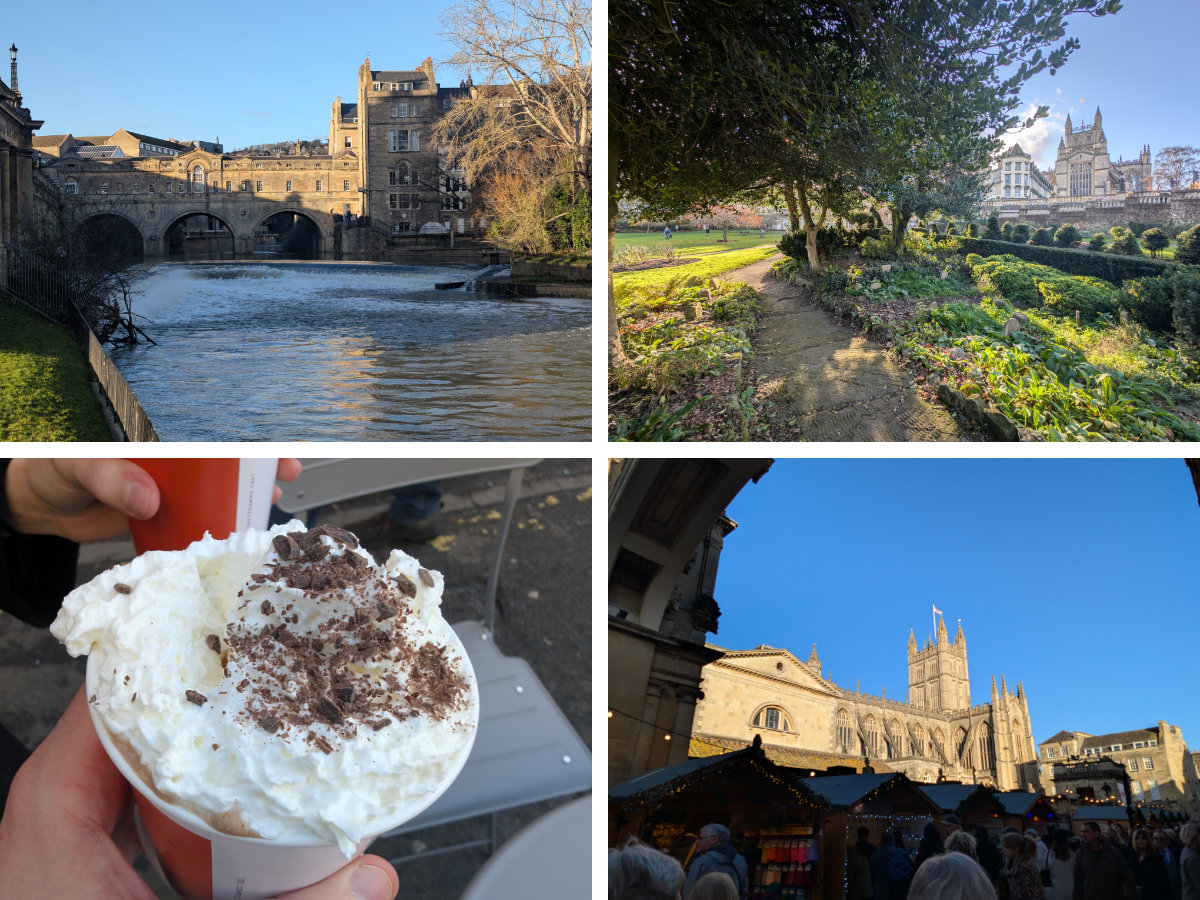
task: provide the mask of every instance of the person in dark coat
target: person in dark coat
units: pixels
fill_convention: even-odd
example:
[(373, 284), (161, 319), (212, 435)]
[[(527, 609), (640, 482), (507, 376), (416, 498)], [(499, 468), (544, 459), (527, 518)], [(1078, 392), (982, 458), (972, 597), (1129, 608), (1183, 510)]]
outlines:
[(976, 852), (979, 861), (994, 885), (996, 882), (1004, 862), (1002, 854), (990, 837), (985, 826), (979, 825), (975, 827)]
[(696, 851), (697, 855), (689, 867), (683, 893), (684, 900), (689, 896), (694, 885), (700, 877), (712, 871), (723, 872), (731, 877), (737, 887), (740, 900), (747, 900), (749, 891), (748, 867), (746, 861), (730, 843), (730, 832), (724, 825), (714, 823), (703, 826), (697, 836)]
[(1173, 900), (1180, 900), (1182, 890), (1180, 861), (1183, 846), (1173, 839), (1174, 833), (1168, 834), (1164, 829), (1157, 829), (1153, 835), (1154, 846), (1162, 858), (1166, 867)]
[(934, 823), (930, 822), (924, 827), (923, 834), (919, 844), (915, 864), (915, 869), (919, 869), (922, 864), (931, 857), (944, 852), (944, 844), (940, 830)]
[(871, 856), (870, 868), (874, 892), (874, 900), (905, 900), (913, 873), (913, 867), (904, 850), (896, 846), (892, 833), (886, 830), (882, 835), (880, 845)]
[(1136, 900), (1137, 896), (1134, 875), (1122, 852), (1103, 840), (1099, 826), (1093, 822), (1085, 822), (1082, 827), (1083, 844), (1076, 853), (1074, 875), (1073, 900)]
[(864, 826), (859, 826), (857, 830), (857, 835), (858, 839), (855, 845), (855, 849), (864, 857), (869, 860), (871, 856), (876, 848), (868, 839), (870, 834), (870, 829)]
[(1133, 867), (1139, 900), (1170, 900), (1170, 882), (1165, 863), (1157, 849), (1153, 846), (1150, 831), (1145, 828), (1139, 828), (1134, 832), (1133, 843), (1134, 862)]

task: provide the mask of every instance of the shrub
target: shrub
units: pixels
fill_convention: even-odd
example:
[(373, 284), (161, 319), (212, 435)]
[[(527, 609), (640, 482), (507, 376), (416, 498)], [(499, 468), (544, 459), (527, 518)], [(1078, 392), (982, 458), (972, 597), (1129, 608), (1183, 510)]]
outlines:
[(979, 233), (978, 223), (972, 222), (967, 225), (966, 232), (968, 236), (973, 238), (978, 237)]
[(861, 255), (865, 258), (870, 259), (879, 259), (893, 256), (891, 241), (868, 237), (862, 243), (860, 250)]
[(1078, 309), (1082, 319), (1090, 321), (1100, 314), (1110, 315), (1116, 312), (1116, 289), (1097, 278), (1064, 276), (1037, 281), (1037, 288), (1044, 299), (1046, 308), (1060, 315), (1071, 317)]
[(1088, 242), (1089, 249), (1095, 252), (1103, 251), (1105, 247), (1105, 239), (1102, 232), (1097, 232), (1091, 236)]
[(951, 223), (947, 225), (945, 232), (945, 236), (952, 236), (958, 233), (957, 229), (954, 223)]
[(1130, 230), (1117, 226), (1110, 230), (1114, 238), (1110, 251), (1117, 254), (1132, 256), (1140, 256), (1144, 255), (1137, 238)]
[[(849, 246), (846, 240), (847, 233), (839, 229), (827, 228), (820, 228), (817, 232), (817, 248), (819, 259), (824, 260)], [(784, 235), (777, 245), (781, 252), (798, 260), (807, 261), (807, 236), (805, 230), (799, 229)]]
[(1132, 318), (1152, 331), (1167, 333), (1173, 328), (1173, 302), (1174, 296), (1171, 277), (1167, 276), (1129, 280), (1124, 283), (1123, 292), (1119, 299), (1120, 305), (1129, 310)]
[(1149, 223), (1130, 221), (1128, 230), (1133, 233), (1137, 237), (1141, 237), (1143, 233), (1151, 227)]
[(832, 295), (840, 294), (849, 286), (850, 280), (845, 270), (838, 266), (830, 265), (824, 267), (820, 272), (818, 278), (819, 289), (823, 294)]
[(1143, 245), (1146, 249), (1150, 251), (1152, 256), (1157, 258), (1159, 251), (1166, 249), (1169, 244), (1169, 239), (1166, 234), (1160, 228), (1151, 228), (1144, 231), (1140, 237)]
[(1028, 306), (1040, 305), (1041, 297), (1029, 268), (1013, 257), (1005, 256), (983, 259), (972, 254), (967, 256), (967, 263), (979, 284), (981, 274), (990, 280), (988, 284), (980, 284), (981, 289), (993, 287), (1006, 299), (1012, 302)]
[(1004, 240), (1007, 241), (1012, 242), (1014, 229), (1013, 223), (1007, 221), (1003, 226), (1001, 230)]
[(992, 212), (987, 221), (984, 233), (984, 238), (990, 240), (999, 240), (1002, 236), (1002, 232), (999, 223), (997, 212)]
[(1196, 265), (1200, 265), (1200, 225), (1196, 225), (1180, 233), (1178, 237), (1178, 246), (1175, 256), (1175, 262)]
[(1030, 245), (1016, 245), (981, 239), (957, 238), (957, 246), (961, 253), (978, 253), (983, 256), (992, 257), (1008, 254), (1024, 260), (1053, 267), (1071, 275), (1085, 275), (1103, 279), (1117, 286), (1129, 279), (1160, 276), (1167, 273), (1173, 264), (1163, 260), (1153, 260), (1146, 256), (1134, 257), (1096, 253), (1080, 250)]
[(1031, 226), (1027, 223), (1020, 223), (1015, 226), (1013, 230), (1013, 241), (1019, 243), (1027, 243), (1031, 235)]
[(1054, 244), (1060, 247), (1069, 248), (1080, 240), (1080, 235), (1078, 229), (1073, 225), (1068, 223), (1061, 226), (1054, 234)]
[(1054, 243), (1048, 228), (1038, 228), (1034, 233), (1032, 239), (1032, 243), (1039, 246), (1050, 246)]
[(1191, 270), (1179, 269), (1173, 276), (1171, 285), (1174, 296), (1173, 302), (1174, 312), (1174, 324), (1177, 340), (1200, 348), (1200, 276)]

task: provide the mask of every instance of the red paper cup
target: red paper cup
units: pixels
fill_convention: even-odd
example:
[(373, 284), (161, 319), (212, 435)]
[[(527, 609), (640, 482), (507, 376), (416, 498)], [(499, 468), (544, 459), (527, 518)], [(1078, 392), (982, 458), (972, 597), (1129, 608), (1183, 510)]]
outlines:
[(278, 459), (184, 459), (130, 459), (149, 473), (160, 488), (161, 502), (157, 514), (148, 520), (128, 520), (137, 552), (184, 549), (207, 532), (217, 539), (224, 539), (234, 532), (250, 528), (265, 530), (267, 526)]

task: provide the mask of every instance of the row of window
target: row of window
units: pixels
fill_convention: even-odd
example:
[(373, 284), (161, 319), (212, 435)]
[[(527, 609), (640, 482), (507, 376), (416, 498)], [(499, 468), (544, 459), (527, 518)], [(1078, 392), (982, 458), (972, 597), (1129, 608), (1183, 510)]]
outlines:
[[(79, 184), (74, 180), (69, 180), (63, 183), (63, 191), (68, 194), (79, 194)], [(207, 186), (205, 180), (191, 181), (190, 190), (194, 193), (204, 193)], [(175, 182), (168, 182), (164, 187), (164, 193), (175, 193)], [(244, 192), (249, 191), (249, 180), (242, 180), (239, 185), (239, 191)], [(109, 183), (102, 181), (99, 191), (102, 195), (109, 193)], [(320, 192), (324, 190), (324, 181), (318, 178), (315, 182), (315, 191)], [(140, 183), (134, 182), (131, 189), (132, 194), (141, 194)], [(255, 193), (263, 193), (263, 181), (255, 181)], [(187, 183), (178, 185), (178, 192), (182, 194), (189, 191)], [(224, 187), (225, 192), (233, 192), (232, 181), (226, 180)], [(293, 191), (293, 180), (286, 180), (285, 191)], [(155, 186), (152, 182), (148, 184), (146, 193), (155, 194)], [(349, 180), (344, 180), (342, 190), (347, 192), (351, 189)]]
[(413, 152), (420, 150), (419, 129), (397, 129), (388, 131), (388, 152)]
[(418, 104), (401, 103), (390, 107), (389, 111), (391, 118), (417, 117), (422, 115), (422, 106)]
[(1132, 781), (1131, 786), (1133, 794), (1135, 800), (1142, 800), (1147, 792), (1150, 796), (1150, 800), (1161, 800), (1161, 793), (1158, 784), (1156, 780), (1149, 780), (1145, 782), (1145, 790), (1141, 781)]

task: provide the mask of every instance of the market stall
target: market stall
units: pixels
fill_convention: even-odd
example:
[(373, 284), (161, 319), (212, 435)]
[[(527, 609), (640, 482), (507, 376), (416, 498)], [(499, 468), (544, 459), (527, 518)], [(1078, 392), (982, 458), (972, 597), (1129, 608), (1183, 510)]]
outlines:
[(740, 751), (685, 761), (650, 772), (609, 788), (609, 842), (614, 846), (632, 835), (676, 857), (686, 865), (690, 860), (696, 834), (705, 824), (718, 823), (729, 827), (734, 847), (746, 858), (752, 886), (751, 897), (785, 900), (809, 900), (820, 881), (819, 833), (823, 803), (788, 770), (768, 761), (759, 746), (753, 746)]

